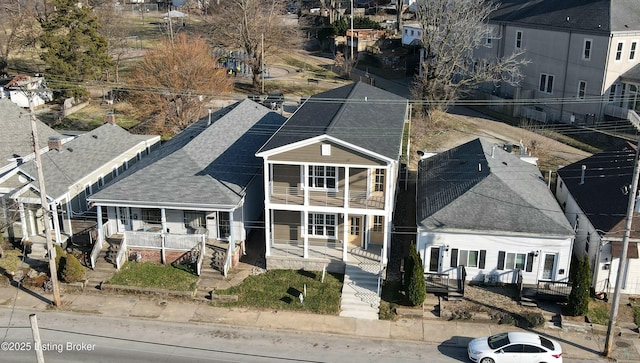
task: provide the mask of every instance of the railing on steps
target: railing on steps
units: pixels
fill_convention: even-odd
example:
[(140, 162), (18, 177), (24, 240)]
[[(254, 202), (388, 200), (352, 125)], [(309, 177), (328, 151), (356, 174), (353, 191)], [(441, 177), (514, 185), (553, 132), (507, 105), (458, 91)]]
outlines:
[[(100, 241), (98, 237), (94, 242), (94, 245), (91, 252), (90, 257), (91, 268), (94, 269), (96, 265), (97, 259), (102, 249), (103, 245), (103, 241)], [(108, 222), (103, 224), (103, 231), (107, 231), (108, 233)], [(106, 234), (109, 235), (111, 234)]]
[(571, 283), (567, 282), (563, 282), (547, 280), (538, 280), (536, 288), (536, 298), (541, 300), (558, 301), (567, 301), (570, 294), (572, 287)]
[(200, 250), (198, 256), (196, 267), (196, 272), (199, 277), (201, 275), (202, 267), (205, 255), (206, 255), (206, 246), (205, 244), (206, 238), (204, 234), (202, 236), (201, 243), (199, 244), (199, 248)]
[(118, 253), (116, 257), (116, 268), (119, 270), (126, 261), (127, 257), (127, 241), (126, 234), (124, 234), (122, 239)]

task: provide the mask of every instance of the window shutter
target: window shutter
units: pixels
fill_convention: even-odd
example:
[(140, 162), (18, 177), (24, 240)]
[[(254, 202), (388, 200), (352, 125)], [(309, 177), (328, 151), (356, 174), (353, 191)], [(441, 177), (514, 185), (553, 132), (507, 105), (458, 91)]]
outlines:
[(498, 257), (498, 261), (497, 270), (504, 270), (505, 256), (505, 251), (499, 251)]
[(528, 272), (532, 272), (534, 255), (533, 253), (529, 253), (528, 256), (525, 269), (527, 273)]
[(450, 267), (457, 267), (458, 259), (458, 249), (453, 249), (452, 248), (451, 253)]
[(485, 268), (486, 250), (480, 250), (479, 263), (478, 265), (480, 269), (484, 269)]

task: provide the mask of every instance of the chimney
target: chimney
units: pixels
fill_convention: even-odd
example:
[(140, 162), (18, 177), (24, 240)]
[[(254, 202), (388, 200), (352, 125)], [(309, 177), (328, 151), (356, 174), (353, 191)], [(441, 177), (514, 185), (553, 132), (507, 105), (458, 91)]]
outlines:
[(62, 149), (62, 141), (59, 137), (53, 136), (52, 136), (48, 138), (48, 146), (49, 150), (54, 150), (61, 151)]
[(116, 122), (115, 115), (113, 112), (109, 112), (105, 115), (104, 119), (104, 123), (109, 123), (115, 125), (116, 125)]
[(585, 173), (587, 168), (586, 165), (582, 165), (581, 168), (582, 169), (580, 182), (579, 185), (583, 185), (584, 183)]

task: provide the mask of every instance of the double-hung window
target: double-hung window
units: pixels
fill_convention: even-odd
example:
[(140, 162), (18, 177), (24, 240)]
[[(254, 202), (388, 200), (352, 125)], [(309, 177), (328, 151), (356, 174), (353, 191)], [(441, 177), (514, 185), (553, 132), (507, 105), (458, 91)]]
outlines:
[(630, 47), (629, 60), (633, 60), (635, 59), (635, 55), (637, 46), (637, 41), (636, 43), (635, 41), (631, 43)]
[(378, 192), (379, 191), (384, 191), (384, 169), (375, 169), (374, 184), (374, 191)]
[(522, 49), (523, 32), (521, 31), (516, 31), (515, 40), (515, 48), (518, 49)]
[(579, 81), (577, 96), (578, 99), (583, 100), (585, 99), (586, 92), (586, 88), (587, 84), (586, 81)]
[(615, 59), (617, 61), (621, 60), (623, 48), (624, 43), (622, 42), (618, 42), (617, 45)]
[(545, 93), (551, 94), (553, 91), (553, 85), (554, 77), (555, 76), (542, 73), (540, 76), (539, 91)]
[(336, 167), (330, 166), (308, 166), (309, 176), (309, 187), (314, 188), (335, 189), (337, 184), (337, 176)]
[(582, 59), (585, 60), (590, 60), (591, 56), (592, 40), (590, 39), (586, 39), (584, 40), (583, 49), (583, 54)]
[(384, 217), (382, 216), (374, 216), (373, 229), (374, 232), (382, 232), (383, 230), (383, 225)]
[(450, 266), (453, 267), (461, 266), (484, 269), (485, 268), (486, 250), (465, 250), (454, 248), (451, 251), (451, 257)]
[(186, 227), (190, 227), (194, 229), (206, 227), (206, 216), (205, 212), (201, 211), (184, 211), (184, 222)]
[(335, 214), (309, 213), (308, 218), (308, 223), (307, 232), (309, 236), (320, 237), (324, 237), (335, 238), (336, 234), (336, 223), (337, 219)]
[(531, 272), (533, 267), (533, 257), (534, 257), (532, 253), (515, 253), (503, 251), (498, 251), (498, 261), (497, 270), (517, 270), (515, 269), (524, 270), (527, 272)]

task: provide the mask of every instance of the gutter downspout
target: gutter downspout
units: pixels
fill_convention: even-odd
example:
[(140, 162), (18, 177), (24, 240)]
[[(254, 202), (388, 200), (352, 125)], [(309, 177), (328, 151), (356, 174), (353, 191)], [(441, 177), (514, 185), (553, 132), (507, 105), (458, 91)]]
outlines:
[[(572, 30), (569, 30), (569, 39), (567, 48), (565, 65), (564, 74), (563, 86), (562, 95), (561, 97), (564, 98), (566, 93), (566, 87), (568, 68), (569, 63), (570, 59), (569, 57), (570, 55), (570, 51), (572, 40), (572, 34), (573, 34)], [(562, 121), (563, 117), (564, 107), (565, 101), (563, 101), (560, 105), (560, 121)]]

